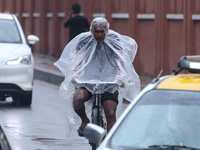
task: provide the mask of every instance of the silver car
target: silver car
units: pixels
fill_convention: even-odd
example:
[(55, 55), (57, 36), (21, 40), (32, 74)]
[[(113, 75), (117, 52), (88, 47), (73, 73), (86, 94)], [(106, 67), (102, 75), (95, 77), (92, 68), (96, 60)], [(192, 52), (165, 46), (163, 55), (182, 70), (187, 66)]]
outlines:
[(6, 131), (3, 126), (1, 122), (0, 123), (0, 150), (13, 150), (12, 146), (10, 142), (10, 141), (7, 136)]

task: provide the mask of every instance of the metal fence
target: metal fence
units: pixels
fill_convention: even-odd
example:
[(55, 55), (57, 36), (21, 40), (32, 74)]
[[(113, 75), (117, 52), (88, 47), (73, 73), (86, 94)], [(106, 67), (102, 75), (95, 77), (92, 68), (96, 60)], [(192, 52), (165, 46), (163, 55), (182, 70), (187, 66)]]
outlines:
[(16, 14), (25, 32), (25, 35), (34, 34), (40, 38), (40, 42), (33, 46), (33, 52), (37, 53), (41, 53), (54, 56), (59, 57), (64, 47), (68, 43), (69, 35), (68, 29), (64, 28), (63, 24), (68, 17), (71, 11), (71, 6), (75, 3), (79, 3), (81, 6), (81, 13), (91, 22), (94, 17), (99, 16), (106, 17), (110, 24), (110, 28), (122, 34), (130, 36), (135, 39), (139, 47), (134, 63), (133, 63), (137, 72), (142, 75), (146, 75), (154, 77), (158, 74), (161, 69), (165, 70), (162, 75), (171, 73), (173, 68), (176, 68), (179, 58), (184, 55), (196, 55), (200, 53), (200, 0), (94, 0), (17, 0), (0, 0), (0, 12), (4, 12)]

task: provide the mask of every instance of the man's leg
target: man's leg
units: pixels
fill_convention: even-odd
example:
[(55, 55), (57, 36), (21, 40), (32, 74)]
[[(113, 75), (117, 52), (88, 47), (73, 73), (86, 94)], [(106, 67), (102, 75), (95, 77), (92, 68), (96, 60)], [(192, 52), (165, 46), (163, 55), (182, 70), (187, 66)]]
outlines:
[(107, 131), (108, 133), (116, 121), (116, 114), (117, 102), (116, 102), (112, 100), (107, 100), (103, 102), (103, 105), (106, 118), (107, 122)]
[(86, 89), (82, 89), (80, 88), (76, 90), (73, 98), (73, 107), (78, 116), (81, 118), (82, 122), (82, 123), (80, 127), (77, 131), (78, 132), (82, 134), (83, 131), (81, 130), (85, 128), (86, 124), (90, 122), (90, 121), (87, 116), (85, 112), (85, 108), (84, 103), (85, 102), (88, 100), (89, 100), (90, 96), (89, 98), (89, 93)]

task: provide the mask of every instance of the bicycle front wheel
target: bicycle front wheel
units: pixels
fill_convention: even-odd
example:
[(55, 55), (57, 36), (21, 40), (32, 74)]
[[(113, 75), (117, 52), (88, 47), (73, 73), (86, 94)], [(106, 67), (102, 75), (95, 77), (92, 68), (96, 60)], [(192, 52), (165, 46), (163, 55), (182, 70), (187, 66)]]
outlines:
[(100, 121), (101, 123), (100, 118), (100, 116), (99, 111), (97, 107), (95, 107), (94, 109), (93, 107), (92, 114), (92, 123), (93, 123), (100, 126)]
[(96, 150), (97, 146), (96, 144), (91, 144), (92, 146), (92, 150)]
[[(92, 111), (92, 123), (93, 123), (100, 126), (100, 122), (101, 122), (100, 118), (100, 114), (98, 108), (96, 107), (94, 107)], [(96, 144), (92, 143), (91, 142), (92, 150), (96, 150), (97, 146)]]

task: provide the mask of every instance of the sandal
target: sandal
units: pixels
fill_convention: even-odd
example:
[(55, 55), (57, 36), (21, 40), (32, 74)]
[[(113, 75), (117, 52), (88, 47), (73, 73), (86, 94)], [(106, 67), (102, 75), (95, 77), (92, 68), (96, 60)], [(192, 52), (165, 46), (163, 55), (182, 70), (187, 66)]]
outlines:
[(84, 136), (83, 131), (84, 133), (84, 129), (80, 127), (79, 128), (82, 132), (82, 133), (77, 131), (79, 136), (82, 137)]

